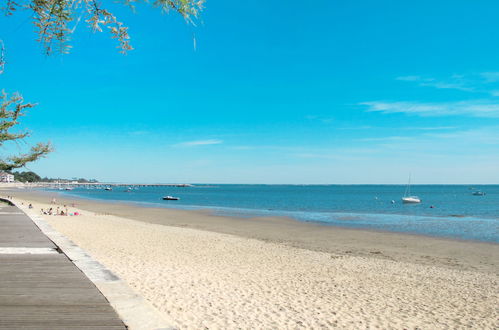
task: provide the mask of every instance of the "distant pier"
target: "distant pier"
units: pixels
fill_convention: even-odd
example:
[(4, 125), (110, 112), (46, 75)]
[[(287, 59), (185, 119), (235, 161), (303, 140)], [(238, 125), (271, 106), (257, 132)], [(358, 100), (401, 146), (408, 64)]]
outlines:
[(117, 183), (95, 182), (88, 183), (70, 182), (37, 182), (35, 183), (30, 183), (29, 186), (33, 187), (58, 188), (75, 188), (79, 187), (88, 188), (94, 187), (92, 188), (119, 187), (172, 187), (192, 187), (195, 185), (189, 184), (144, 184), (122, 183)]

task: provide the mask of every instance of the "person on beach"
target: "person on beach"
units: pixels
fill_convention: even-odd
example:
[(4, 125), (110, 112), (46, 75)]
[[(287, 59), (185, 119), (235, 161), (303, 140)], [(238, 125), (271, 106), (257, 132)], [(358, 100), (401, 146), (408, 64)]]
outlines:
[(31, 209), (33, 208), (32, 204), (29, 204), (28, 208)]
[(57, 199), (53, 198), (52, 197), (51, 204), (56, 204), (56, 200)]

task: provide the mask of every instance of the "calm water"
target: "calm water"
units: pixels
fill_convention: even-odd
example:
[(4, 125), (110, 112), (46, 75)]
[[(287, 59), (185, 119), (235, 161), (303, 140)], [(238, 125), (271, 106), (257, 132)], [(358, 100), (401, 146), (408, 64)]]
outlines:
[[(112, 191), (79, 188), (63, 193), (91, 199), (125, 201), (152, 206), (187, 209), (212, 209), (216, 214), (248, 217), (257, 216), (287, 216), (299, 220), (348, 227), (384, 230), (499, 243), (499, 185), (474, 186), (462, 185), (412, 185), (412, 194), (417, 195), (424, 201), (420, 204), (413, 205), (401, 204), (401, 198), (406, 187), (402, 185), (197, 185), (193, 187), (174, 187), (168, 188), (142, 187), (127, 193), (125, 188), (116, 188)], [(162, 201), (161, 196), (170, 195), (180, 197), (180, 201)], [(480, 190), (486, 192), (486, 196), (473, 196), (472, 191)]]

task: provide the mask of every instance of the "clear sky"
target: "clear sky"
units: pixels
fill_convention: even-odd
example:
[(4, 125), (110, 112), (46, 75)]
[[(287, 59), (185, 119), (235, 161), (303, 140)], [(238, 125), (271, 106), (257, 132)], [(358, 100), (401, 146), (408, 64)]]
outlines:
[(23, 120), (23, 125), (33, 132), (29, 142), (51, 140), (57, 150), (47, 158), (28, 167), (43, 176), (95, 178), (104, 181), (250, 183), (404, 183), (411, 172), (414, 183), (499, 183), (499, 3), (495, 0), (387, 1), (320, 0), (311, 2), (289, 0), (208, 0), (200, 23), (194, 28), (173, 14), (165, 15), (146, 6), (138, 6), (136, 13), (105, 0), (118, 17), (128, 25), (134, 50), (126, 56), (119, 54), (108, 34), (92, 34), (82, 22), (76, 27), (70, 55), (46, 57), (36, 39), (27, 13), (0, 18), (0, 38), (4, 41), (7, 53), (6, 72), (0, 76), (0, 87), (9, 92), (20, 91), (27, 101), (39, 103)]

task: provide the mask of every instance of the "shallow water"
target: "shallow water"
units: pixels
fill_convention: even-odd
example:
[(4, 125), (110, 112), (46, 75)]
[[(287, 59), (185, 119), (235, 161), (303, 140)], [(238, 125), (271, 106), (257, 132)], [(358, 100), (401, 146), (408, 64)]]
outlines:
[[(217, 214), (247, 217), (260, 216), (287, 216), (302, 221), (308, 221), (347, 227), (375, 229), (499, 243), (499, 185), (472, 186), (464, 185), (412, 185), (412, 194), (420, 197), (424, 201), (420, 204), (407, 205), (400, 202), (406, 187), (402, 185), (196, 185), (192, 187), (142, 187), (129, 191), (124, 187), (116, 187), (112, 190), (76, 188), (71, 191), (60, 191), (66, 194), (93, 199), (123, 201), (138, 203), (148, 206), (187, 209), (211, 209)], [(180, 201), (162, 201), (161, 196), (169, 195), (180, 197)], [(486, 192), (486, 196), (475, 196), (471, 193), (478, 190)]]

